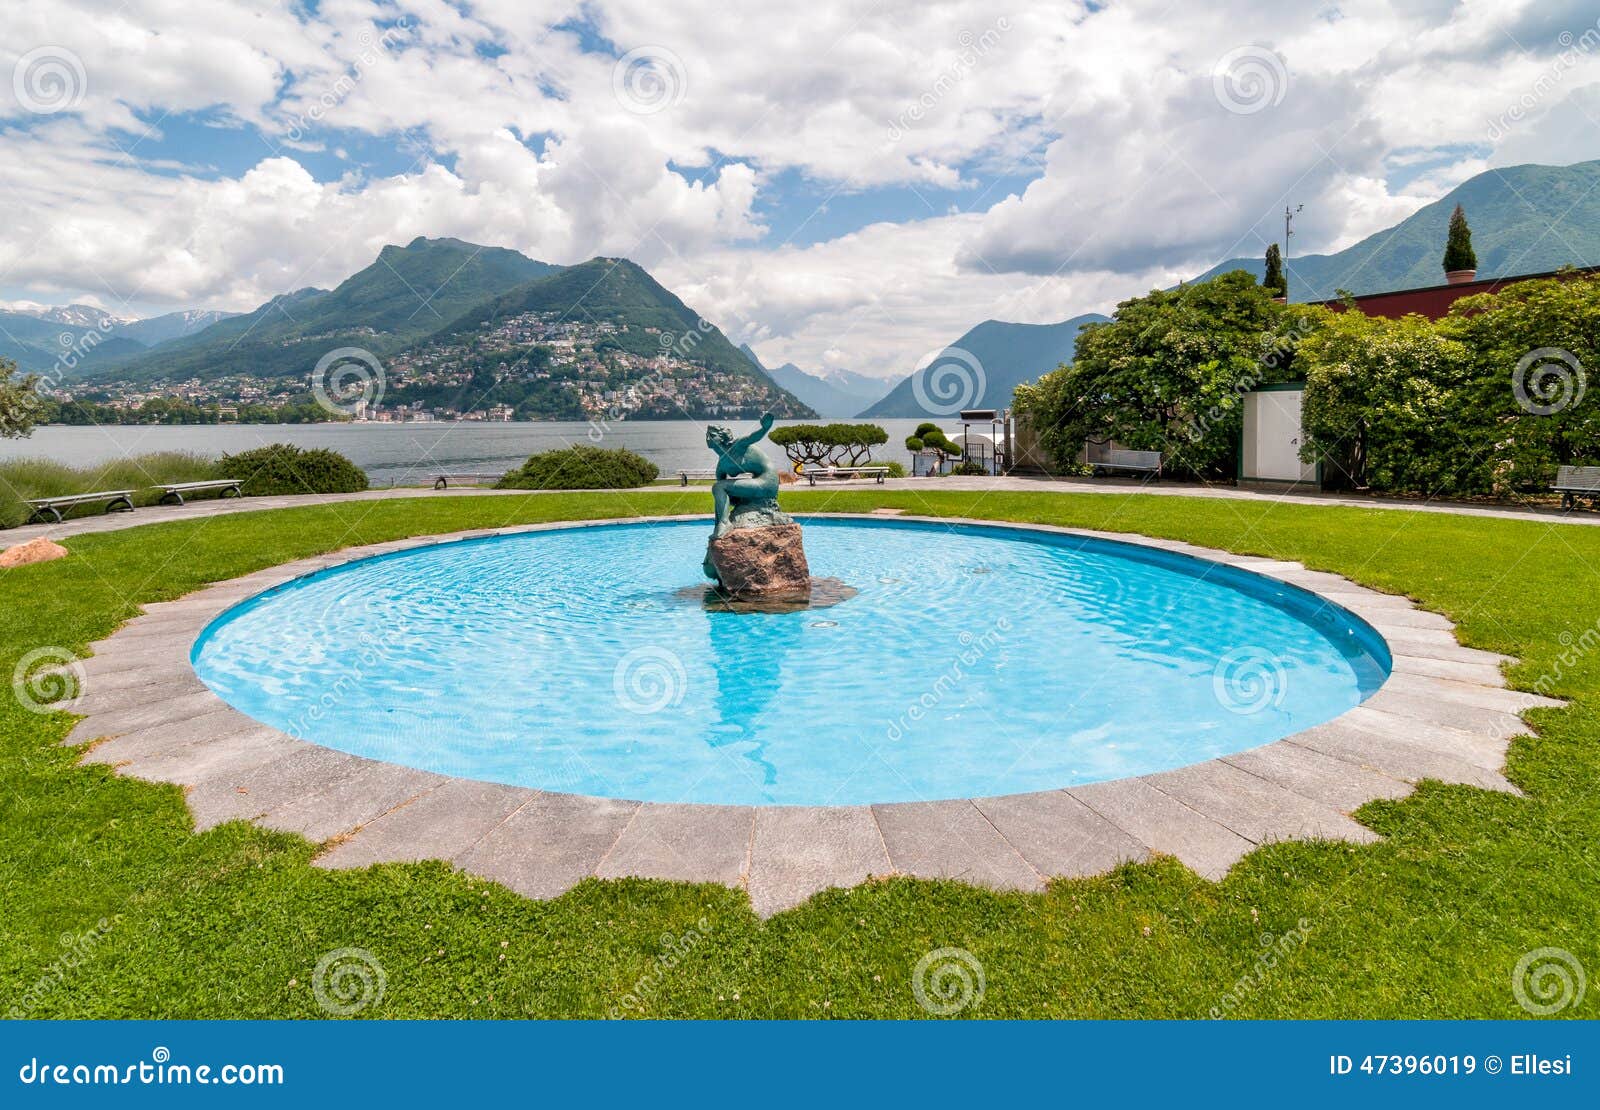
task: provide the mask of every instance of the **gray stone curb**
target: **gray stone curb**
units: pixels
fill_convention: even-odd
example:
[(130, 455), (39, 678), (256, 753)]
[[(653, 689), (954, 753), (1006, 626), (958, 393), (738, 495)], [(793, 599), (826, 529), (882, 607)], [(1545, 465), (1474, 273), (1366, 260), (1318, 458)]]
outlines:
[[(1446, 617), (1298, 563), (1232, 554), (1175, 541), (1008, 522), (901, 515), (896, 519), (1083, 536), (1174, 552), (1286, 582), (1350, 610), (1375, 628), (1394, 652), (1394, 672), (1376, 694), (1332, 721), (1249, 751), (1136, 778), (996, 798), (842, 807), (671, 805), (553, 793), (444, 776), (354, 756), (290, 737), (234, 710), (200, 683), (188, 659), (195, 639), (222, 611), (273, 586), (343, 563), (472, 537), (700, 517), (663, 517), (556, 522), (382, 543), (289, 563), (145, 608), (77, 665), (85, 683), (73, 710), (84, 714), (65, 743), (88, 744), (83, 760), (114, 765), (119, 774), (182, 785), (198, 831), (238, 818), (327, 844), (316, 864), (333, 869), (438, 858), (532, 898), (556, 897), (586, 877), (642, 877), (717, 883), (747, 890), (757, 914), (768, 917), (825, 890), (894, 874), (953, 879), (1002, 890), (1041, 890), (1051, 878), (1091, 876), (1157, 854), (1173, 856), (1207, 879), (1219, 879), (1256, 846), (1290, 838), (1372, 843), (1378, 836), (1349, 815), (1368, 800), (1403, 798), (1424, 778), (1518, 793), (1501, 773), (1510, 739), (1531, 733), (1519, 713), (1564, 702), (1504, 688), (1505, 657), (1460, 646)], [(858, 514), (824, 514), (827, 518), (872, 519)]]

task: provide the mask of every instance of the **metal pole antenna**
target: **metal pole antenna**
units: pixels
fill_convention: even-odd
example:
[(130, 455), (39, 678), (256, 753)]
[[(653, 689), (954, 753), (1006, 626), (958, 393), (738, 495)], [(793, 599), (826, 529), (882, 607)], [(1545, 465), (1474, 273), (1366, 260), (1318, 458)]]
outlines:
[(1288, 303), (1288, 287), (1289, 273), (1288, 269), (1289, 247), (1289, 240), (1293, 233), (1292, 226), (1293, 215), (1303, 209), (1303, 204), (1298, 204), (1291, 210), (1286, 204), (1285, 211), (1285, 231), (1283, 251), (1283, 260), (1284, 272), (1283, 276), (1284, 288), (1284, 302)]

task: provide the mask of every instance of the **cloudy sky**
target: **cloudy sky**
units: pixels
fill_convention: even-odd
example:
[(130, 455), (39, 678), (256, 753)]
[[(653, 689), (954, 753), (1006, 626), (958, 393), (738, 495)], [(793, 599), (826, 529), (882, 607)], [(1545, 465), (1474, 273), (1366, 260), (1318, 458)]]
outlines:
[(243, 0), (29, 0), (0, 6), (0, 166), (0, 303), (84, 301), (138, 316), (194, 306), (248, 310), (277, 292), (335, 284), (390, 244), (439, 235), (510, 247), (558, 264), (602, 254), (631, 256), (764, 361), (897, 374), (983, 318), (1052, 322), (1191, 275), (1230, 255), (1258, 255), (1279, 227), (1285, 202), (1304, 203), (1295, 250), (1336, 250), (1402, 218), (1476, 172), (1525, 161), (1563, 164), (1600, 157), (1600, 10), (1559, 0), (1160, 3), (812, 0), (809, 4), (636, 0), (330, 0), (285, 4)]

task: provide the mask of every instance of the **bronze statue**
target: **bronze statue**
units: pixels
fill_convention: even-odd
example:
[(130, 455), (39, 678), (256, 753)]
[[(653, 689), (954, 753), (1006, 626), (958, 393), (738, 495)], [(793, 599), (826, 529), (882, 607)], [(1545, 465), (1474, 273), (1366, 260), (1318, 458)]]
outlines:
[[(774, 414), (767, 412), (761, 418), (759, 428), (743, 437), (736, 439), (728, 428), (713, 425), (707, 428), (706, 442), (717, 454), (716, 478), (713, 488), (715, 515), (713, 539), (718, 538), (733, 525), (735, 517), (749, 515), (749, 510), (782, 515), (777, 509), (776, 498), (779, 486), (778, 473), (769, 458), (757, 445), (770, 431), (775, 422)], [(750, 522), (757, 525), (770, 522), (763, 519)]]
[(768, 456), (757, 446), (776, 422), (772, 412), (763, 414), (758, 429), (736, 440), (729, 429), (716, 426), (707, 428), (706, 443), (718, 454), (714, 486), (714, 526), (703, 565), (705, 576), (718, 583), (718, 589), (731, 596), (742, 597), (780, 593), (807, 594), (811, 584), (798, 524), (778, 507), (779, 474)]

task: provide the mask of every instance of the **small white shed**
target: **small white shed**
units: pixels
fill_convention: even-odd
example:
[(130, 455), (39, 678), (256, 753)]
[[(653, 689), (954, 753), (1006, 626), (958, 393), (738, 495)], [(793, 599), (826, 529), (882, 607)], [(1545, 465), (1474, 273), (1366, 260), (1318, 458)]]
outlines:
[(1298, 454), (1303, 440), (1301, 418), (1304, 384), (1297, 382), (1265, 386), (1244, 395), (1242, 438), (1238, 479), (1242, 483), (1257, 483), (1320, 488), (1320, 466), (1315, 462), (1304, 462)]

